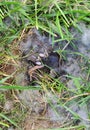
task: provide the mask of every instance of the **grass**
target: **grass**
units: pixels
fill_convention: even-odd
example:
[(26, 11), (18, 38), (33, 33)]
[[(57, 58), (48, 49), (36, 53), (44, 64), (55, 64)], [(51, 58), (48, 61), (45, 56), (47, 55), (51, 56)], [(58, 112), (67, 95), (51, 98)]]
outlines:
[[(76, 129), (81, 130), (85, 127), (83, 126), (76, 126), (72, 127), (62, 128), (50, 129), (46, 129), (49, 130), (72, 130)], [(41, 130), (42, 130), (42, 129), (41, 128)]]
[[(1, 78), (0, 83), (1, 84), (0, 89), (16, 89), (20, 90), (27, 89), (35, 89), (32, 87), (28, 87), (24, 88), (20, 86), (15, 85), (15, 82), (13, 78), (16, 73), (18, 69), (19, 52), (17, 52), (18, 48), (18, 44), (19, 42), (22, 38), (24, 33), (28, 32), (28, 30), (34, 27), (36, 27), (39, 31), (44, 32), (46, 32), (52, 37), (53, 41), (52, 45), (53, 44), (58, 41), (59, 41), (63, 42), (64, 40), (68, 42), (68, 44), (70, 44), (73, 37), (69, 30), (71, 27), (75, 27), (78, 31), (79, 29), (79, 24), (77, 23), (83, 22), (90, 26), (89, 24), (90, 20), (90, 3), (89, 1), (85, 2), (85, 0), (60, 0), (62, 1), (56, 0), (48, 0), (47, 2), (44, 0), (34, 0), (36, 1), (30, 0), (25, 0), (21, 2), (17, 0), (11, 1), (2, 0), (0, 3), (0, 80)], [(61, 98), (59, 102), (59, 103), (63, 105), (64, 103), (64, 107), (67, 107), (72, 101), (77, 100), (78, 100), (79, 104), (83, 104), (89, 101), (90, 97), (90, 84), (88, 78), (89, 80), (90, 74), (90, 60), (85, 58), (85, 61), (83, 67), (85, 67), (84, 70), (87, 76), (86, 79), (79, 78), (70, 76), (69, 78), (73, 79), (73, 81), (76, 87), (76, 91), (70, 90), (62, 83), (57, 79), (53, 79), (48, 76), (48, 80), (47, 81), (45, 76), (44, 76), (39, 84), (44, 91), (48, 92), (48, 90), (52, 91), (55, 95), (59, 92), (61, 94)], [(9, 126), (9, 124), (14, 124), (12, 125), (17, 126), (18, 122), (16, 120), (17, 124), (13, 122), (13, 118), (11, 119), (5, 115), (1, 109), (0, 111), (0, 127), (1, 127), (5, 128)], [(7, 72), (4, 68), (8, 65), (9, 65), (16, 68), (15, 72), (13, 68), (11, 73), (7, 74)], [(64, 128), (60, 128), (60, 130), (69, 129), (75, 129), (77, 130), (85, 128), (83, 127), (79, 128), (79, 126), (73, 126), (70, 128), (68, 127)], [(2, 94), (0, 96), (0, 100), (1, 104), (4, 104), (5, 100), (5, 96), (6, 95)], [(63, 57), (65, 57), (63, 53), (64, 53), (65, 48), (64, 46), (63, 50), (58, 50), (57, 52)], [(77, 113), (74, 113), (70, 110), (69, 111), (76, 116), (78, 120)], [(73, 97), (69, 94), (73, 91)], [(64, 92), (66, 93), (66, 97), (64, 97)], [(82, 54), (78, 54), (81, 55), (83, 58)], [(87, 114), (90, 116), (90, 113)], [(81, 81), (83, 82), (81, 85)], [(7, 22), (4, 21), (6, 20)]]
[[(8, 111), (3, 108), (4, 107), (0, 108), (0, 127), (3, 129), (7, 129), (12, 125), (20, 130), (21, 130), (19, 123), (24, 120), (26, 113), (26, 111), (20, 110), (21, 108), (19, 107), (21, 107), (19, 102), (14, 103), (16, 102), (14, 101), (15, 100), (13, 96), (11, 94), (12, 97), (9, 97), (8, 100), (12, 100), (13, 100), (14, 105), (14, 106), (12, 110), (8, 110)], [(0, 102), (0, 107), (1, 106), (5, 106), (4, 105), (7, 101), (7, 99), (3, 99), (8, 97), (6, 96), (7, 94), (6, 92), (4, 92), (1, 94), (1, 91), (0, 94), (3, 96), (1, 98), (0, 96), (0, 101), (2, 100), (4, 101)], [(10, 96), (10, 93), (8, 93), (9, 94)]]

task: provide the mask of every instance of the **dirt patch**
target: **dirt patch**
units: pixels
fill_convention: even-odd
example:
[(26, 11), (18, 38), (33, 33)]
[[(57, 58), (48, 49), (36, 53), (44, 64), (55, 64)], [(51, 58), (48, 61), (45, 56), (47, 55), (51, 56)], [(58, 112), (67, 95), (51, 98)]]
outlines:
[[(41, 36), (39, 32), (35, 29), (32, 29), (29, 33), (27, 37), (20, 43), (20, 48), (23, 57), (22, 64), (23, 62), (27, 64), (26, 71), (27, 69), (27, 73), (25, 73), (26, 76), (28, 81), (28, 85), (31, 85), (38, 86), (38, 82), (42, 82), (41, 77), (43, 80), (43, 74), (47, 73), (48, 74), (53, 78), (57, 78), (58, 80), (59, 81), (65, 84), (68, 88), (72, 89), (72, 91), (77, 91), (76, 87), (75, 86), (74, 81), (69, 78), (67, 78), (67, 75), (71, 75), (76, 77), (80, 77), (83, 76), (83, 78), (86, 76), (84, 72), (83, 74), (82, 68), (85, 66), (80, 66), (81, 63), (82, 65), (82, 60), (85, 60), (79, 55), (74, 55), (74, 54), (76, 51), (76, 49), (74, 47), (72, 50), (72, 46), (66, 42), (61, 42), (64, 44), (58, 43), (54, 44), (53, 48), (52, 45), (51, 39), (50, 39), (44, 35), (45, 36)], [(42, 129), (48, 128), (52, 128), (60, 126), (62, 123), (62, 122), (66, 123), (67, 122), (73, 122), (72, 120), (73, 116), (69, 111), (65, 110), (65, 108), (59, 105), (58, 104), (57, 99), (59, 99), (59, 97), (55, 98), (53, 94), (47, 94), (47, 90), (45, 92), (48, 98), (51, 98), (46, 100), (45, 95), (41, 94), (40, 95), (40, 91), (36, 91), (30, 92), (30, 94), (29, 95), (27, 91), (27, 97), (21, 93), (23, 101), (28, 106), (31, 111), (31, 115), (26, 118), (25, 124), (27, 124), (25, 129), (37, 129), (44, 128)], [(78, 54), (79, 52), (86, 55), (87, 57), (86, 47), (85, 49), (84, 43), (83, 44), (81, 40), (81, 46), (80, 44), (79, 46), (77, 42), (76, 46)], [(58, 52), (58, 49), (56, 48), (61, 48), (65, 47), (66, 46), (65, 50), (67, 51), (66, 56), (66, 60), (63, 58), (61, 56)], [(49, 118), (49, 121), (37, 119), (39, 118), (41, 118), (39, 112), (45, 110), (45, 116), (44, 114), (43, 118)], [(84, 112), (83, 110), (77, 108), (73, 109), (75, 110), (71, 109), (75, 112), (77, 111), (76, 109), (78, 109), (78, 113), (81, 118), (82, 118), (80, 113)], [(41, 101), (42, 98), (44, 102), (44, 106), (45, 105), (49, 107), (42, 106), (40, 101)], [(83, 119), (80, 119), (77, 124), (83, 121)], [(84, 53), (80, 47), (80, 46), (85, 50)], [(55, 90), (56, 89), (51, 87), (50, 89), (55, 91)], [(49, 100), (52, 105), (50, 107), (48, 100)], [(46, 80), (49, 82), (47, 75), (46, 78), (47, 76)], [(33, 116), (32, 112), (34, 112), (35, 116)], [(37, 118), (37, 114), (39, 114), (39, 117)], [(58, 123), (60, 124), (56, 125), (58, 121), (60, 122)], [(71, 93), (72, 96), (73, 94), (73, 92), (69, 92)], [(32, 117), (36, 117), (36, 121), (34, 118)], [(49, 89), (50, 88), (43, 88), (45, 89)], [(32, 101), (32, 96), (34, 96), (33, 99)], [(77, 41), (73, 41), (74, 43)], [(85, 112), (85, 116), (87, 115)], [(67, 120), (65, 120), (66, 118), (67, 116)], [(39, 95), (40, 99), (38, 97)], [(74, 105), (73, 103), (72, 107)], [(56, 113), (54, 111), (55, 109)], [(73, 34), (72, 30), (71, 31)], [(51, 107), (54, 106), (53, 108)], [(86, 122), (85, 125), (87, 124)], [(36, 80), (36, 84), (35, 82)], [(36, 107), (36, 111), (35, 109)]]
[[(78, 102), (79, 98), (72, 101), (71, 97), (74, 97), (76, 93), (80, 95), (80, 91), (83, 91), (83, 86), (79, 92), (79, 90), (77, 85), (82, 86), (83, 84), (87, 87), (83, 79), (86, 79), (89, 83), (89, 77), (87, 74), (86, 69), (84, 69), (85, 65), (87, 65), (87, 70), (88, 72), (89, 65), (88, 60), (90, 57), (90, 52), (88, 52), (87, 48), (89, 44), (86, 40), (85, 42), (85, 37), (86, 33), (84, 33), (81, 37), (81, 33), (77, 32), (73, 29), (70, 30), (72, 34), (76, 40), (72, 40), (71, 42), (72, 44), (72, 41), (75, 46), (74, 48), (71, 44), (66, 41), (59, 42), (55, 43), (52, 47), (52, 39), (47, 36), (43, 35), (40, 34), (38, 30), (34, 29), (31, 29), (23, 38), (19, 45), (18, 46), (19, 50), (13, 51), (13, 54), (17, 55), (18, 53), (20, 56), (18, 63), (18, 66), (16, 67), (12, 65), (16, 61), (9, 59), (8, 64), (1, 66), (2, 73), (8, 75), (12, 75), (14, 76), (7, 81), (6, 79), (7, 83), (14, 83), (17, 85), (21, 85), (22, 87), (31, 86), (35, 87), (36, 88), (41, 87), (41, 89), (35, 90), (25, 90), (16, 92), (16, 91), (10, 92), (12, 93), (15, 100), (15, 104), (13, 104), (12, 103), (11, 99), (6, 100), (6, 103), (3, 104), (6, 111), (14, 109), (14, 105), (17, 106), (17, 103), (19, 103), (18, 110), (20, 109), (20, 112), (24, 112), (24, 114), (19, 113), (22, 115), (23, 122), (21, 119), (20, 126), (21, 126), (23, 130), (35, 130), (51, 128), (56, 128), (79, 125), (83, 123), (84, 124), (86, 128), (90, 128), (90, 123), (88, 120), (88, 115), (87, 111), (89, 111), (90, 106), (88, 102), (82, 106), (80, 106)], [(78, 113), (78, 116), (76, 120), (74, 120), (74, 116), (77, 115)], [(18, 115), (19, 117), (19, 115), (18, 111), (16, 115)], [(61, 53), (60, 50), (64, 50)], [(15, 71), (15, 74), (13, 75), (13, 74)], [(62, 104), (65, 103), (65, 105)], [(14, 127), (13, 130), (15, 130)]]
[[(41, 130), (39, 129), (43, 130), (41, 129), (54, 128), (60, 128), (60, 123), (58, 122), (53, 122), (48, 119), (44, 116), (45, 117), (41, 116), (37, 116), (36, 114), (28, 117), (27, 118), (25, 121), (25, 128), (23, 129), (27, 130), (31, 129), (29, 130)], [(35, 117), (35, 118), (34, 119), (34, 117)]]

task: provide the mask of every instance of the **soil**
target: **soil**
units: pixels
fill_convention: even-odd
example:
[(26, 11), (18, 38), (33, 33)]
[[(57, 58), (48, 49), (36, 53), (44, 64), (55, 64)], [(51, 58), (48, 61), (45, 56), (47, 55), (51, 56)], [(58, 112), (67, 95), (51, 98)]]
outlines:
[[(79, 117), (78, 121), (74, 122), (73, 116), (68, 109), (65, 109), (65, 107), (57, 101), (62, 97), (62, 94), (64, 98), (67, 98), (70, 94), (74, 96), (74, 92), (78, 91), (74, 83), (73, 78), (69, 78), (71, 77), (69, 76), (86, 78), (86, 73), (85, 73), (83, 68), (85, 67), (85, 59), (79, 55), (74, 55), (77, 49), (77, 53), (81, 53), (88, 58), (90, 58), (90, 54), (87, 49), (88, 46), (90, 46), (88, 42), (85, 39), (86, 32), (82, 35), (78, 32), (77, 31), (78, 35), (77, 40), (72, 41), (76, 46), (77, 47), (72, 49), (72, 48), (71, 44), (68, 44), (67, 41), (57, 43), (52, 46), (52, 39), (47, 37), (49, 36), (41, 35), (39, 31), (34, 28), (29, 31), (23, 38), (18, 45), (18, 50), (14, 50), (13, 54), (17, 55), (19, 54), (21, 59), (17, 62), (10, 60), (10, 65), (6, 63), (6, 65), (3, 65), (1, 68), (5, 74), (2, 76), (13, 74), (13, 78), (6, 80), (6, 84), (15, 83), (16, 85), (20, 85), (23, 87), (33, 85), (36, 89), (40, 84), (43, 88), (43, 90), (25, 90), (17, 92), (18, 91), (11, 91), (13, 94), (12, 98), (9, 98), (5, 102), (0, 104), (0, 106), (4, 105), (4, 110), (9, 112), (12, 111), (13, 107), (17, 105), (17, 101), (19, 104), (19, 108), (24, 110), (26, 112), (25, 116), (22, 121), (20, 126), (21, 126), (23, 130), (35, 130), (51, 128), (60, 128), (65, 126), (76, 125), (83, 123), (86, 127), (88, 130), (90, 127), (90, 123), (86, 120), (88, 120), (88, 115), (86, 111), (89, 111), (90, 105), (88, 105), (88, 103), (82, 107), (77, 103), (77, 101), (72, 102), (72, 105), (67, 105), (67, 107), (71, 109), (74, 112), (78, 113)], [(64, 90), (61, 94), (57, 89), (58, 88), (50, 88), (50, 84), (52, 85), (54, 81), (54, 79), (58, 79), (58, 81), (65, 85), (68, 88), (72, 90), (69, 94), (67, 92), (66, 95)], [(65, 56), (67, 58), (63, 58), (58, 51), (58, 48), (64, 49), (65, 45), (66, 46), (65, 51), (66, 51)], [(74, 37), (76, 37), (76, 32), (75, 30), (71, 29), (71, 34), (75, 34)], [(16, 129), (11, 126), (7, 129), (9, 130), (14, 130)], [(17, 67), (12, 65), (14, 62), (17, 63)], [(48, 88), (46, 87), (46, 83), (49, 83)], [(14, 99), (14, 104), (12, 103), (12, 99), (13, 97)], [(13, 73), (16, 71), (14, 75)], [(88, 77), (88, 81), (90, 80)], [(62, 55), (64, 55), (63, 52)], [(3, 111), (2, 108), (1, 111)], [(80, 39), (81, 36), (81, 41)]]

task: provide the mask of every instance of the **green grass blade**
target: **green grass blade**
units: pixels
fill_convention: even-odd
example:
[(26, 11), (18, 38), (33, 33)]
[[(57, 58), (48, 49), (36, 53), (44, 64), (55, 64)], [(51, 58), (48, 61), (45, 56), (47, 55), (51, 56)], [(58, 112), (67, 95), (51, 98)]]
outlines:
[(1, 122), (0, 121), (0, 125), (7, 127), (9, 127), (9, 125), (5, 123)]
[(63, 11), (61, 9), (57, 3), (57, 2), (54, 1), (55, 4), (57, 8), (60, 12), (66, 21), (69, 28), (69, 22)]
[(6, 116), (1, 113), (0, 112), (0, 117), (1, 117), (8, 121), (15, 126), (19, 128), (15, 122), (14, 121), (10, 119)]
[(38, 30), (38, 23), (37, 10), (37, 0), (35, 0), (35, 13), (36, 23), (36, 27)]
[(62, 29), (60, 23), (59, 17), (59, 13), (57, 13), (56, 20), (56, 25), (58, 29), (60, 35), (63, 40), (64, 35), (63, 37), (63, 34)]
[(21, 86), (11, 85), (12, 86), (5, 85), (7, 86), (3, 85), (5, 86), (0, 86), (0, 89), (11, 89), (24, 90), (40, 90), (41, 89), (40, 86), (35, 87), (31, 86), (23, 86), (25, 87)]

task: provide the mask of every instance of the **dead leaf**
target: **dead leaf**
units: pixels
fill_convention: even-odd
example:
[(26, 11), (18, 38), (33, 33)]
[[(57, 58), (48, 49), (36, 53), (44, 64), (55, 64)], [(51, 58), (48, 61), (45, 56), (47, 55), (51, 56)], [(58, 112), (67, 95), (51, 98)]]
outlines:
[(30, 77), (30, 81), (32, 81), (32, 77), (34, 76), (32, 76), (34, 72), (38, 69), (45, 67), (41, 65), (42, 66), (38, 65), (37, 65), (29, 69), (28, 73)]

